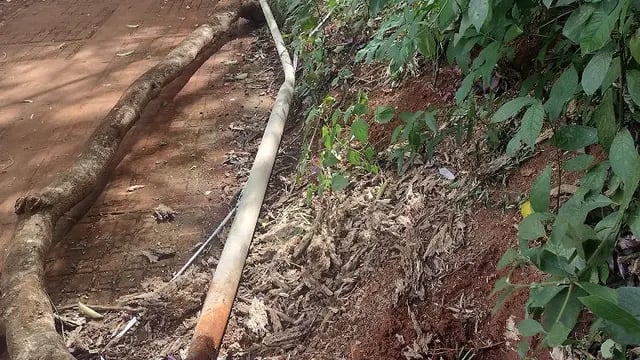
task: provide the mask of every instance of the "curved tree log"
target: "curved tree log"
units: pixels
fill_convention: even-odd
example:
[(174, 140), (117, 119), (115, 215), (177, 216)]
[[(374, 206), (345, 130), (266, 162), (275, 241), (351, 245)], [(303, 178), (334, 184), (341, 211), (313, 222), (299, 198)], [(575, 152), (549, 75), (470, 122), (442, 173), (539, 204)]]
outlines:
[[(162, 88), (178, 77), (182, 72), (205, 49), (218, 50), (235, 35), (236, 22), (247, 3), (242, 5), (242, 11), (239, 1), (232, 11), (214, 18), (208, 23), (197, 28), (159, 63), (139, 77), (125, 92), (90, 137), (84, 149), (72, 166), (38, 194), (19, 198), (16, 202), (15, 211), (18, 215), (18, 221), (7, 254), (0, 283), (2, 315), (4, 321), (7, 347), (12, 360), (74, 360), (55, 328), (52, 306), (44, 288), (44, 266), (56, 224), (62, 216), (94, 191), (99, 180), (107, 175), (125, 135), (140, 117), (143, 110), (151, 100), (158, 96)], [(249, 8), (256, 5), (249, 3)]]

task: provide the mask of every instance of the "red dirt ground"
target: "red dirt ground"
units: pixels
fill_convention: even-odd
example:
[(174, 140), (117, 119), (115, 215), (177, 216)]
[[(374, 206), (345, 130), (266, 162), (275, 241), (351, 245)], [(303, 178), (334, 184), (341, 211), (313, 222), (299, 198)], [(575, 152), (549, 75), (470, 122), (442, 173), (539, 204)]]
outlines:
[[(314, 334), (309, 341), (310, 359), (330, 359), (319, 354), (313, 344), (330, 344), (330, 348), (322, 349), (329, 353), (341, 353), (353, 360), (376, 359), (404, 359), (401, 349), (416, 338), (414, 327), (406, 309), (407, 304), (416, 315), (420, 327), (425, 334), (431, 334), (437, 339), (446, 339), (444, 343), (432, 345), (430, 358), (453, 359), (460, 347), (464, 346), (468, 349), (480, 349), (475, 358), (493, 360), (515, 360), (519, 358), (514, 350), (518, 343), (505, 344), (505, 334), (507, 318), (514, 316), (516, 323), (523, 318), (527, 292), (522, 290), (509, 299), (500, 311), (492, 315), (494, 299), (489, 297), (495, 282), (500, 276), (496, 270), (496, 264), (506, 250), (516, 245), (516, 225), (520, 219), (518, 210), (505, 210), (492, 206), (488, 208), (478, 207), (473, 211), (470, 235), (465, 241), (466, 245), (444, 260), (457, 269), (440, 277), (439, 281), (443, 284), (423, 302), (411, 301), (394, 309), (391, 303), (395, 280), (402, 271), (397, 262), (390, 260), (369, 276), (370, 282), (362, 286), (354, 297), (357, 303), (348, 305), (351, 310), (340, 319), (329, 326), (325, 334)], [(509, 191), (516, 193), (526, 193), (534, 177), (523, 178), (516, 172), (511, 178), (511, 183), (520, 187), (508, 186)], [(544, 152), (522, 165), (523, 170), (540, 171), (549, 159)], [(517, 273), (512, 277), (516, 282), (538, 281), (542, 278), (534, 269), (524, 269), (522, 273)], [(549, 360), (549, 352), (539, 351), (535, 355), (537, 360)], [(460, 312), (468, 309), (472, 310), (471, 316), (466, 317)]]
[[(192, 248), (224, 216), (239, 185), (237, 169), (224, 164), (226, 152), (241, 151), (238, 133), (231, 129), (242, 123), (264, 123), (273, 98), (259, 94), (272, 92), (271, 79), (275, 70), (250, 62), (249, 50), (255, 38), (246, 34), (224, 47), (191, 76), (177, 81), (145, 115), (128, 139), (129, 154), (122, 160), (95, 206), (50, 254), (47, 270), (47, 287), (55, 304), (84, 302), (108, 304), (118, 296), (135, 290), (147, 275), (168, 276), (182, 264)], [(0, 145), (0, 249), (5, 249), (14, 225), (13, 204), (17, 197), (38, 190), (69, 165), (87, 137), (130, 82), (155, 63), (196, 26), (212, 14), (214, 2), (207, 0), (141, 1), (51, 0), (0, 3), (0, 74)], [(516, 243), (517, 210), (495, 207), (473, 209), (471, 236), (451, 260), (462, 265), (441, 279), (449, 285), (430, 294), (431, 301), (409, 304), (422, 330), (447, 340), (433, 349), (433, 357), (451, 358), (459, 345), (480, 349), (477, 359), (515, 359), (513, 351), (505, 344), (504, 333), (507, 317), (522, 318), (525, 292), (513, 297), (497, 315), (491, 317), (492, 299), (487, 298), (498, 275), (494, 267), (503, 252)], [(393, 308), (390, 303), (394, 282), (401, 269), (395, 260), (389, 260), (359, 289), (348, 315), (333, 323), (321, 334), (313, 334), (307, 341), (310, 356), (337, 352), (351, 359), (401, 359), (400, 350), (417, 336), (405, 307)], [(400, 91), (371, 93), (371, 104), (395, 103), (401, 111), (413, 111), (447, 104), (455, 87), (456, 75), (447, 73), (435, 88), (426, 77), (410, 81)], [(491, 193), (496, 204), (504, 191), (512, 199), (527, 192), (534, 176), (555, 154), (545, 150), (513, 173), (506, 188), (495, 187)], [(150, 217), (154, 207), (162, 203), (177, 211), (176, 222), (158, 224)], [(141, 253), (147, 249), (170, 252), (172, 256), (151, 265)], [(474, 318), (459, 317), (451, 304), (474, 308)], [(248, 80), (225, 81), (225, 73), (250, 73)], [(130, 185), (145, 185), (143, 189), (127, 192)], [(313, 345), (331, 343), (332, 348), (316, 349)], [(523, 276), (534, 280), (538, 275), (528, 270)], [(132, 49), (133, 55), (117, 56)], [(238, 65), (223, 65), (237, 59)]]
[[(443, 259), (455, 269), (437, 279), (441, 285), (429, 293), (426, 301), (410, 301), (394, 307), (391, 302), (395, 281), (403, 271), (396, 260), (390, 260), (378, 268), (369, 278), (369, 282), (360, 286), (353, 298), (358, 300), (347, 305), (349, 310), (323, 333), (313, 333), (308, 341), (308, 359), (325, 359), (334, 358), (332, 354), (340, 354), (353, 360), (374, 359), (404, 359), (401, 350), (417, 337), (406, 307), (410, 306), (422, 331), (444, 342), (430, 345), (429, 359), (453, 359), (461, 347), (476, 349), (476, 359), (501, 360), (517, 360), (516, 342), (505, 339), (507, 320), (511, 317), (517, 322), (523, 318), (528, 293), (522, 290), (513, 295), (496, 314), (491, 314), (496, 300), (489, 297), (495, 282), (501, 275), (496, 269), (496, 264), (507, 249), (517, 244), (516, 227), (521, 218), (517, 207), (504, 208), (501, 200), (506, 199), (512, 204), (527, 194), (536, 175), (557, 158), (557, 152), (544, 143), (537, 155), (509, 173), (507, 184), (503, 186), (498, 182), (487, 181), (485, 185), (490, 194), (487, 206), (476, 205), (471, 211), (470, 231), (463, 247)], [(435, 106), (440, 107), (451, 105), (451, 91), (455, 92), (458, 76), (453, 70), (445, 69), (436, 88), (428, 75), (411, 80), (400, 88), (391, 91), (379, 89), (369, 94), (369, 105), (394, 105), (398, 112), (424, 110)], [(512, 275), (514, 281), (521, 283), (541, 280), (541, 274), (532, 268), (525, 268)], [(384, 142), (395, 125), (391, 123), (383, 127), (372, 123), (372, 138)], [(534, 355), (537, 360), (549, 360), (549, 352), (537, 348)], [(563, 184), (574, 184), (577, 179), (575, 175), (563, 174)], [(558, 184), (554, 166), (553, 187)]]
[[(114, 172), (108, 185), (91, 210), (50, 253), (47, 269), (47, 288), (55, 305), (79, 301), (108, 304), (120, 295), (133, 291), (145, 277), (154, 275), (169, 276), (180, 267), (195, 245), (225, 216), (243, 176), (233, 164), (224, 164), (228, 151), (242, 152), (242, 141), (259, 135), (272, 103), (272, 68), (254, 63), (265, 56), (249, 52), (256, 37), (245, 32), (209, 59), (189, 78), (188, 74), (174, 82), (149, 109), (127, 139), (125, 147), (129, 151)], [(5, 249), (13, 230), (13, 203), (18, 196), (37, 191), (67, 167), (95, 127), (130, 83), (153, 65), (197, 26), (213, 14), (215, 2), (210, 0), (142, 1), (106, 1), (49, 0), (45, 2), (1, 3), (0, 50), (0, 73), (5, 74), (0, 80), (0, 248)], [(152, 218), (153, 209), (162, 203), (177, 211), (175, 222), (159, 224)], [(170, 253), (168, 258), (152, 264), (141, 252), (150, 250)], [(246, 79), (234, 80), (227, 77), (237, 73), (250, 73)], [(140, 189), (130, 192), (126, 189), (133, 185), (145, 185)], [(132, 55), (120, 56), (133, 50)]]

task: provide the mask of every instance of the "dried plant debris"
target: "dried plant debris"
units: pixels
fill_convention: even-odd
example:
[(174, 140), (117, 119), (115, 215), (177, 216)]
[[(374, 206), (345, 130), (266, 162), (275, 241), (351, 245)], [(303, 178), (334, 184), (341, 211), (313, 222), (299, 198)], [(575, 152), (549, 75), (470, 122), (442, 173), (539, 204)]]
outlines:
[[(434, 287), (442, 286), (441, 276), (455, 266), (447, 263), (446, 257), (465, 241), (467, 209), (463, 201), (474, 186), (462, 171), (455, 176), (460, 186), (451, 187), (451, 182), (435, 169), (424, 166), (410, 171), (402, 177), (381, 175), (356, 182), (349, 192), (330, 193), (315, 199), (309, 204), (296, 193), (282, 193), (268, 202), (248, 259), (221, 355), (231, 359), (251, 358), (264, 359), (275, 358), (284, 352), (293, 357), (305, 351), (305, 341), (314, 332), (322, 333), (334, 320), (348, 312), (369, 275), (384, 262), (393, 257), (397, 258), (403, 271), (397, 274), (388, 304), (408, 312), (416, 335), (415, 340), (399, 339), (406, 357), (424, 356), (437, 338), (421, 328), (412, 309), (405, 304), (412, 299), (426, 299)], [(125, 311), (103, 312), (104, 317), (101, 321), (76, 322), (72, 312), (61, 312), (59, 321), (68, 320), (65, 326), (67, 343), (78, 359), (99, 359), (100, 354), (106, 359), (183, 359), (207, 288), (210, 272), (198, 271), (197, 266), (170, 284), (153, 278), (143, 284), (144, 293), (123, 297), (115, 305), (143, 310), (135, 313)], [(447, 310), (462, 318), (479, 319), (478, 315), (468, 310), (476, 305), (468, 299), (460, 299), (458, 303), (448, 305)], [(152, 249), (143, 254), (152, 262), (164, 256), (164, 252)], [(114, 337), (130, 323), (130, 328), (120, 339)], [(215, 267), (216, 259), (212, 258), (206, 265), (210, 268)]]
[(637, 286), (640, 282), (640, 240), (631, 234), (628, 234), (619, 238), (616, 248), (615, 256), (610, 261), (610, 268), (614, 271), (630, 286)]
[(169, 259), (175, 256), (176, 252), (173, 248), (151, 248), (153, 249), (148, 249), (140, 251), (140, 255), (147, 258), (151, 264), (156, 263), (161, 260)]
[[(286, 352), (293, 357), (305, 351), (305, 341), (314, 332), (322, 333), (338, 317), (348, 311), (368, 276), (380, 265), (392, 257), (397, 258), (403, 270), (395, 281), (395, 289), (388, 304), (407, 309), (417, 336), (413, 341), (398, 339), (407, 358), (428, 353), (427, 348), (436, 340), (432, 334), (421, 329), (411, 308), (403, 305), (412, 298), (426, 299), (432, 287), (441, 286), (440, 276), (452, 270), (444, 258), (462, 244), (465, 236), (467, 209), (461, 201), (474, 186), (461, 171), (456, 177), (461, 186), (452, 187), (451, 182), (432, 168), (422, 167), (410, 171), (402, 177), (369, 177), (354, 184), (351, 191), (326, 194), (308, 204), (295, 193), (283, 193), (269, 201), (245, 268), (243, 278), (225, 339), (224, 356), (230, 359), (252, 358), (269, 359)], [(67, 321), (65, 336), (69, 347), (78, 359), (155, 359), (183, 359), (209, 282), (210, 272), (202, 272), (194, 268), (170, 284), (152, 278), (143, 284), (144, 293), (125, 296), (114, 305), (143, 310), (135, 313), (124, 311), (103, 312), (104, 317), (101, 321), (75, 322), (74, 311), (58, 314)], [(475, 305), (461, 298), (458, 304), (449, 304), (448, 310), (463, 318), (479, 318), (467, 310)], [(152, 249), (143, 254), (152, 262), (164, 254)], [(119, 338), (115, 338), (128, 324), (132, 327)], [(206, 266), (213, 268), (216, 261), (212, 259)]]
[[(125, 310), (103, 314), (104, 318), (99, 321), (84, 322), (70, 331), (65, 332), (66, 343), (77, 359), (113, 359), (143, 360), (156, 359), (182, 359), (188, 345), (210, 278), (210, 273), (191, 269), (173, 282), (166, 283), (158, 279), (148, 279), (142, 286), (147, 292), (120, 297), (117, 304), (124, 309), (130, 307), (142, 310), (134, 314)], [(70, 309), (59, 315), (73, 319), (76, 313), (75, 309)]]
[[(396, 281), (395, 295), (389, 301), (398, 304), (400, 299), (425, 298), (429, 281), (450, 270), (441, 258), (462, 244), (467, 229), (465, 222), (468, 211), (461, 201), (473, 187), (462, 172), (455, 177), (464, 186), (451, 187), (451, 181), (432, 168), (423, 167), (410, 170), (404, 177), (371, 177), (354, 184), (351, 191), (326, 194), (322, 197), (314, 199), (310, 205), (296, 195), (284, 194), (265, 212), (269, 215), (260, 222), (264, 225), (255, 239), (245, 268), (234, 316), (240, 326), (230, 328), (232, 337), (243, 351), (262, 356), (273, 355), (282, 349), (289, 350), (292, 357), (304, 350), (300, 344), (311, 331), (322, 331), (338, 315), (344, 312), (354, 290), (380, 264), (392, 257), (399, 257), (404, 271)], [(431, 335), (420, 333), (421, 340), (415, 345), (416, 351), (429, 342)], [(470, 316), (461, 307), (459, 316)]]
[(137, 190), (145, 188), (145, 185), (131, 185), (133, 186), (129, 186), (126, 190), (128, 192), (133, 192)]
[(175, 219), (176, 212), (172, 209), (164, 204), (160, 204), (160, 205), (155, 208), (154, 207), (153, 217), (155, 218), (158, 223), (169, 222), (174, 221)]

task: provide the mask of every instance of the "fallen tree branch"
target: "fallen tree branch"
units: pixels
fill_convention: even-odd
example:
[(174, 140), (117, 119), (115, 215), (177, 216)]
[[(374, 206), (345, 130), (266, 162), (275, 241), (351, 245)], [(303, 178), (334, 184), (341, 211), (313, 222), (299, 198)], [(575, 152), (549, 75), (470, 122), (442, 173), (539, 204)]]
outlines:
[[(140, 313), (146, 310), (142, 308), (136, 308), (127, 306), (107, 305), (99, 305), (86, 305), (97, 311), (111, 312), (115, 312), (122, 311), (132, 313)], [(58, 307), (57, 308), (58, 311), (62, 311), (79, 308), (77, 303)]]
[(239, 284), (242, 272), (253, 236), (283, 132), (285, 123), (293, 96), (295, 81), (295, 70), (283, 39), (266, 0), (260, 0), (260, 4), (274, 41), (284, 71), (285, 79), (279, 90), (245, 187), (241, 196), (235, 216), (212, 280), (189, 349), (187, 360), (204, 360), (217, 359), (217, 357)]
[(15, 210), (18, 215), (18, 221), (8, 249), (0, 283), (2, 312), (5, 327), (7, 347), (11, 358), (15, 360), (68, 360), (73, 359), (54, 327), (54, 316), (49, 298), (44, 289), (44, 266), (48, 250), (52, 242), (54, 230), (59, 219), (92, 192), (101, 179), (105, 177), (113, 162), (123, 138), (139, 118), (146, 105), (158, 95), (163, 88), (177, 78), (190, 63), (206, 48), (218, 49), (234, 35), (236, 21), (241, 13), (239, 4), (224, 15), (215, 17), (208, 23), (197, 28), (159, 63), (139, 77), (125, 92), (90, 137), (85, 148), (72, 166), (38, 194), (20, 198), (16, 201)]

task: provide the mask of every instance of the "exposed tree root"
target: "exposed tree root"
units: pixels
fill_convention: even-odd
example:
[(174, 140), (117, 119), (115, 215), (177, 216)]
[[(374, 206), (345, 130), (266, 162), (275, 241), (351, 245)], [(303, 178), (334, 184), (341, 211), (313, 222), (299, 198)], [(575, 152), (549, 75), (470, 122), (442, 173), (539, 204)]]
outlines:
[(141, 76), (128, 89), (90, 137), (85, 148), (72, 166), (38, 194), (20, 198), (16, 201), (15, 210), (18, 215), (17, 225), (7, 253), (0, 284), (2, 312), (6, 333), (7, 347), (11, 358), (15, 360), (74, 359), (65, 346), (62, 339), (55, 330), (52, 306), (44, 288), (44, 266), (48, 249), (52, 243), (56, 226), (61, 217), (93, 192), (102, 178), (106, 177), (117, 154), (119, 146), (128, 131), (140, 117), (143, 110), (151, 100), (158, 96), (162, 88), (177, 78), (205, 47), (217, 50), (234, 36), (236, 21), (242, 12), (239, 5), (234, 5), (234, 10), (213, 19), (207, 24), (200, 26), (172, 51), (159, 63)]

